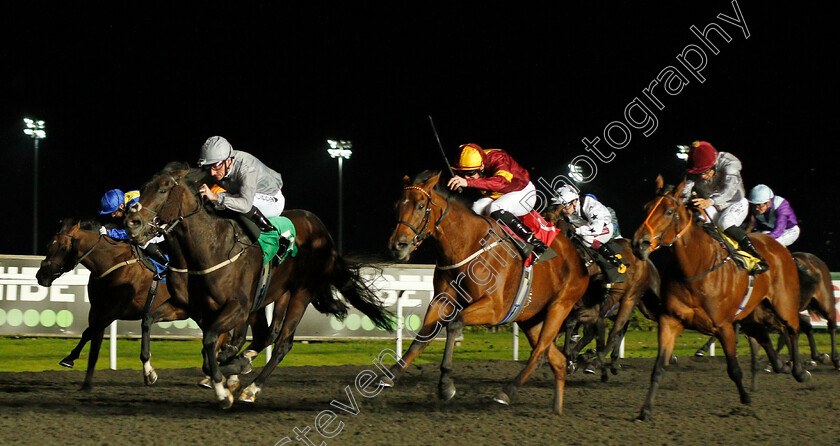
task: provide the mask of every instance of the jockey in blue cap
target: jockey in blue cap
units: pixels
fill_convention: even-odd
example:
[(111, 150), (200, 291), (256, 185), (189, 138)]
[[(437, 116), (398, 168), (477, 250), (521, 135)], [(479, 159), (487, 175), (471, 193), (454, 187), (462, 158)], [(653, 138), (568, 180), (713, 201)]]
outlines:
[[(99, 214), (111, 216), (112, 224), (118, 226), (109, 230), (104, 226), (100, 227), (100, 234), (108, 236), (114, 239), (124, 241), (130, 238), (123, 227), (123, 219), (126, 209), (139, 202), (140, 192), (137, 190), (130, 191), (125, 193), (119, 189), (113, 189), (107, 191), (101, 199), (101, 205)], [(162, 235), (153, 238), (143, 246), (141, 247), (151, 259), (158, 263), (164, 268), (168, 264), (168, 259), (164, 254), (158, 244), (164, 240)]]

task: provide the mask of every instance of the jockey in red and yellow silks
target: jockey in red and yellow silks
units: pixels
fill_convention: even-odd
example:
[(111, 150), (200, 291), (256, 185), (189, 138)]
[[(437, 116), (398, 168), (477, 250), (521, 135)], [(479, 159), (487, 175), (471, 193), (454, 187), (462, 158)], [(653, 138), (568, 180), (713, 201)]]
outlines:
[[(471, 143), (462, 145), (458, 165), (454, 167), (456, 175), (447, 183), (451, 190), (461, 187), (470, 187), (481, 191), (484, 196), (474, 202), (472, 209), (479, 215), (488, 215), (507, 226), (518, 236), (531, 245), (537, 259), (549, 248), (531, 232), (517, 217), (530, 213), (536, 203), (536, 189), (531, 181), (528, 171), (522, 167), (505, 151), (498, 149), (485, 150), (476, 144)], [(526, 258), (528, 253), (523, 252)]]

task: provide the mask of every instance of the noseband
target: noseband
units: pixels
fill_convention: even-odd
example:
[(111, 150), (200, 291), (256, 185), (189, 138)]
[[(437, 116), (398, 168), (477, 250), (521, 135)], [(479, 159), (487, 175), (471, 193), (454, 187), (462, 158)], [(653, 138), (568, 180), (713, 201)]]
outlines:
[[(659, 199), (646, 218), (644, 222), (644, 225), (648, 230), (651, 236), (651, 244), (648, 251), (652, 252), (658, 249), (662, 246), (670, 247), (687, 231), (690, 226), (690, 222), (685, 225), (685, 227), (677, 232), (676, 228), (679, 228), (679, 207), (680, 203), (678, 199), (670, 195), (662, 194)], [(662, 232), (660, 235), (654, 235), (654, 231), (649, 222), (655, 211), (665, 198), (672, 200), (676, 203), (678, 208), (675, 212), (670, 222)], [(676, 235), (670, 243), (666, 243), (662, 242), (662, 237), (670, 230), (672, 226), (675, 228)]]
[[(447, 214), (449, 210), (449, 205), (450, 197), (447, 197), (447, 204), (445, 210), (432, 201), (431, 194), (419, 186), (408, 186), (403, 189), (408, 190), (412, 189), (420, 191), (427, 199), (424, 216), (419, 229), (407, 221), (399, 220), (398, 225), (403, 224), (413, 231), (415, 235), (412, 241), (412, 246), (416, 248), (426, 239), (430, 237), (439, 227), (443, 219)], [(426, 231), (430, 221), (432, 205), (442, 209), (441, 215), (436, 221), (432, 230)]]

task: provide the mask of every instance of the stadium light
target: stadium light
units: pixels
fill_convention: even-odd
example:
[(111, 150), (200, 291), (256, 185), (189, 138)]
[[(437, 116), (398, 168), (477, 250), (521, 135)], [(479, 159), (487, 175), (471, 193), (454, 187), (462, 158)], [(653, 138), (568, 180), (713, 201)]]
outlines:
[(33, 181), (33, 254), (37, 254), (38, 244), (38, 162), (39, 140), (46, 138), (45, 123), (43, 120), (35, 120), (28, 118), (24, 118), (24, 122), (26, 126), (24, 133), (32, 139), (34, 144)]
[(582, 168), (575, 164), (568, 164), (569, 170), (569, 177), (576, 182), (581, 182), (583, 179), (583, 175)]
[(688, 153), (690, 149), (690, 147), (686, 145), (677, 145), (678, 150), (676, 154), (677, 158), (681, 159), (682, 160), (687, 160), (688, 158)]
[(338, 230), (337, 245), (339, 254), (343, 254), (343, 174), (343, 159), (349, 159), (352, 154), (352, 142), (344, 140), (326, 140), (330, 147), (328, 150), (329, 155), (338, 160)]

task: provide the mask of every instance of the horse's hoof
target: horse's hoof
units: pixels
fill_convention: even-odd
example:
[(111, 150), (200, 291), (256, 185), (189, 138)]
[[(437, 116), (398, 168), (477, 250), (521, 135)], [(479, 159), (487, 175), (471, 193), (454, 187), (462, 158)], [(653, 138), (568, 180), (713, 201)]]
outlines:
[(583, 369), (585, 374), (595, 374), (596, 372), (596, 371), (592, 366), (588, 366)]
[(256, 387), (253, 383), (241, 391), (239, 398), (240, 402), (250, 403), (254, 403), (256, 399), (257, 394), (260, 392), (260, 388)]
[(771, 365), (768, 364), (764, 369), (764, 372), (769, 373), (773, 373), (773, 369)]
[(503, 405), (508, 406), (509, 406), (511, 402), (510, 398), (507, 394), (507, 393), (503, 391), (499, 391), (493, 399), (496, 402)]
[(232, 394), (226, 389), (226, 393), (224, 397), (218, 401), (220, 409), (227, 409), (231, 408), (234, 402), (234, 398)]
[(798, 382), (803, 383), (810, 381), (811, 377), (811, 373), (810, 372), (806, 370), (798, 376), (794, 377)]
[(830, 357), (827, 353), (823, 353), (819, 355), (818, 356), (818, 357), (814, 359), (821, 364), (825, 364), (829, 362), (830, 358)]
[(601, 376), (601, 382), (608, 382), (609, 378), (609, 376), (605, 371)]
[(384, 376), (380, 378), (380, 387), (387, 388), (395, 387), (394, 386), (394, 381), (390, 378), (386, 376)]
[(621, 369), (621, 365), (619, 364), (612, 364), (610, 368), (610, 370), (613, 375), (617, 375), (620, 369)]
[(817, 362), (813, 360), (806, 360), (808, 361), (804, 361), (803, 364), (804, 367), (813, 368), (817, 366)]
[(208, 389), (212, 389), (213, 388), (212, 383), (210, 377), (205, 377), (205, 378), (201, 380), (198, 384), (198, 386), (204, 388)]
[(79, 390), (79, 391), (87, 393), (90, 393), (92, 390), (92, 385), (89, 383), (84, 383)]
[(144, 379), (145, 385), (150, 386), (154, 384), (155, 384), (158, 379), (158, 375), (154, 369), (151, 369), (148, 374), (144, 374)]
[(232, 393), (236, 393), (237, 392), (241, 389), (242, 385), (241, 381), (237, 380), (233, 382), (228, 381), (227, 386), (228, 390)]
[(672, 353), (670, 360), (670, 365), (676, 365), (678, 362), (677, 356), (673, 354)]
[(70, 360), (66, 358), (59, 362), (59, 365), (68, 368), (73, 368), (74, 366), (74, 360)]
[(650, 409), (642, 409), (640, 413), (636, 419), (636, 421), (646, 421), (650, 419), (652, 414)]
[(694, 353), (695, 358), (696, 357), (701, 357), (699, 358), (705, 357), (705, 353), (702, 351), (699, 350)]
[(567, 374), (571, 375), (572, 374), (573, 374), (578, 370), (577, 365), (575, 361), (570, 361), (567, 365)]
[(446, 402), (450, 400), (454, 397), (456, 393), (456, 389), (454, 385), (449, 385), (448, 387), (439, 390), (439, 397), (441, 401)]

